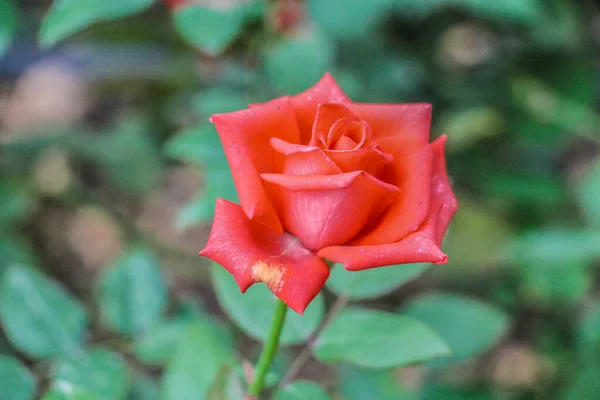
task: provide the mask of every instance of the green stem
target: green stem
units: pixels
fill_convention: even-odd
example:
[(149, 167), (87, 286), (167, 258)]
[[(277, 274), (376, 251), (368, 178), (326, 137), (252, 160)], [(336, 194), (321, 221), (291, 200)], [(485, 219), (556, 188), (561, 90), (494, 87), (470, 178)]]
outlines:
[(278, 348), (280, 337), (288, 308), (286, 304), (280, 300), (277, 300), (277, 304), (274, 313), (271, 328), (268, 339), (265, 343), (257, 364), (252, 382), (248, 389), (248, 395), (255, 396), (259, 396), (263, 388), (264, 382), (270, 366)]

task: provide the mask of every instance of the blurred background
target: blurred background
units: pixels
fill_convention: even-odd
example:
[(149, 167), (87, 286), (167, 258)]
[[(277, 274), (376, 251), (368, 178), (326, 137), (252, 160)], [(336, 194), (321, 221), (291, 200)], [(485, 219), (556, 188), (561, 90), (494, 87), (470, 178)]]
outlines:
[[(431, 324), (452, 347), (453, 356), (425, 366), (375, 370), (346, 365), (325, 365), (311, 357), (297, 375), (321, 383), (338, 399), (485, 400), (489, 399), (600, 400), (600, 143), (599, 86), (600, 12), (592, 1), (552, 0), (282, 0), (266, 2), (247, 0), (108, 0), (101, 2), (78, 0), (0, 0), (0, 400), (61, 400), (242, 399), (237, 368), (216, 379), (223, 346), (254, 362), (271, 315), (258, 294), (240, 298), (229, 280), (196, 255), (206, 242), (216, 197), (237, 200), (230, 173), (210, 116), (307, 89), (329, 70), (353, 100), (367, 102), (428, 102), (433, 104), (432, 138), (448, 133), (448, 169), (461, 206), (443, 246), (451, 261), (446, 265), (406, 267), (401, 278), (376, 273), (350, 289), (347, 275), (336, 274), (307, 314), (290, 329), (272, 373), (282, 378), (338, 294), (348, 301), (365, 301), (369, 308), (409, 313)], [(208, 340), (203, 326), (210, 326), (216, 354), (208, 355), (196, 344)]]

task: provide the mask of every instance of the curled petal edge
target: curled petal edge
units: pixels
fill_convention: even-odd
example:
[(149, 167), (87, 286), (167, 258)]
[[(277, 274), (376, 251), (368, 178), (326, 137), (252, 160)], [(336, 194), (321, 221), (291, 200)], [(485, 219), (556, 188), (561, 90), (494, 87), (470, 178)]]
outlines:
[(240, 206), (222, 199), (218, 199), (215, 211), (215, 217), (207, 245), (199, 254), (217, 262), (233, 275), (241, 291), (245, 292), (253, 283), (264, 282), (273, 293), (297, 313), (302, 314), (308, 305), (317, 295), (325, 283), (330, 273), (328, 265), (313, 252), (305, 248), (295, 236), (285, 233), (279, 234), (254, 221), (248, 219)]

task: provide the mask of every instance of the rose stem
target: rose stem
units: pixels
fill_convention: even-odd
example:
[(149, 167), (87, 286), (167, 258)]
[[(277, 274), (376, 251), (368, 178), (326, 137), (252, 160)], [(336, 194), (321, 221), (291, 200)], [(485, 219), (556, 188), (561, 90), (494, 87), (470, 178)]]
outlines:
[(248, 395), (255, 396), (259, 396), (263, 388), (265, 378), (267, 374), (278, 347), (283, 326), (288, 308), (286, 304), (280, 300), (277, 300), (277, 304), (273, 315), (273, 319), (268, 339), (265, 343), (257, 364), (255, 371), (254, 378), (248, 389)]

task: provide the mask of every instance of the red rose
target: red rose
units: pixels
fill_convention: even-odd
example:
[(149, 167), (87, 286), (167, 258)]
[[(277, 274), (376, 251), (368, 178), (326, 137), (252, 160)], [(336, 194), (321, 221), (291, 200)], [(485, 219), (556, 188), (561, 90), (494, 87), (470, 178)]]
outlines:
[(232, 171), (241, 206), (221, 199), (217, 201), (214, 224), (206, 248), (199, 253), (224, 266), (235, 278), (242, 291), (256, 282), (265, 282), (275, 295), (300, 314), (320, 290), (329, 276), (329, 268), (324, 259), (343, 263), (346, 269), (353, 271), (396, 264), (421, 262), (446, 263), (447, 257), (440, 248), (445, 231), (458, 206), (445, 173), (444, 136), (429, 144), (431, 109), (430, 104), (369, 104), (353, 103), (338, 86), (331, 75), (326, 75), (312, 88), (296, 96), (280, 98), (236, 112), (214, 115), (211, 120), (216, 126)]

